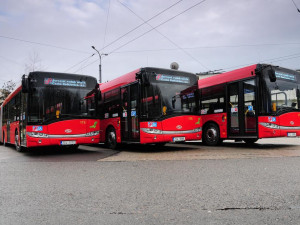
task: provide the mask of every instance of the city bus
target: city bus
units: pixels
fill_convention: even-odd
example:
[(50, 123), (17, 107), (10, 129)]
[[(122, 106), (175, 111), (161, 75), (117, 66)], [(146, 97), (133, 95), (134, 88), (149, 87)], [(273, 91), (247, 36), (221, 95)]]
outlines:
[(45, 146), (64, 146), (75, 149), (81, 144), (86, 144), (99, 143), (99, 139), (100, 120), (96, 117), (94, 101), (86, 97), (90, 92), (98, 86), (97, 81), (94, 77), (82, 75), (48, 72), (31, 72), (28, 76), (22, 75), (22, 84), (5, 99), (1, 107), (0, 126), (1, 130), (0, 141), (5, 144), (9, 143), (15, 145), (17, 150), (21, 151), (27, 148)]
[(101, 121), (100, 136), (101, 142), (106, 144), (109, 148), (115, 149), (119, 143), (135, 143), (163, 145), (168, 142), (181, 142), (201, 139), (202, 130), (200, 116), (196, 114), (198, 105), (197, 96), (197, 78), (195, 74), (175, 70), (148, 67), (135, 70), (106, 83), (99, 84), (102, 97), (98, 107)]
[(202, 141), (207, 145), (215, 145), (220, 144), (223, 140), (230, 139), (246, 142), (248, 144), (253, 144), (259, 139), (264, 138), (287, 137), (300, 137), (300, 108), (299, 104), (300, 96), (300, 76), (299, 72), (277, 66), (262, 64), (256, 64), (250, 66), (202, 79), (198, 81), (199, 94), (200, 98), (199, 109), (203, 125)]

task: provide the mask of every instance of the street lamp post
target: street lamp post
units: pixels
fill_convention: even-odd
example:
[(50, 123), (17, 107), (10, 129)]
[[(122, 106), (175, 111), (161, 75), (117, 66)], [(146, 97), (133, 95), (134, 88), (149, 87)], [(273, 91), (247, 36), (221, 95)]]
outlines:
[(94, 46), (90, 46), (98, 53), (100, 61), (99, 66), (99, 83), (102, 83), (102, 67), (101, 69), (102, 65), (101, 63), (102, 57), (102, 56), (106, 56), (109, 54), (100, 53)]

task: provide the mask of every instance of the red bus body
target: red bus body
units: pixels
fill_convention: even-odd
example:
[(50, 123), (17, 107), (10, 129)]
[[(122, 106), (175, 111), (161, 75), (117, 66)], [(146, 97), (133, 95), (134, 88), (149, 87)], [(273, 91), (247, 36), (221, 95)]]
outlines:
[[(154, 83), (145, 80), (146, 73), (153, 70), (153, 76), (159, 79), (164, 79), (168, 76), (163, 74), (172, 74), (167, 78), (171, 80), (173, 88), (179, 87), (177, 99), (173, 100), (173, 108), (176, 108), (179, 101), (184, 102), (188, 98), (194, 102), (193, 93), (183, 98), (184, 90), (190, 93), (191, 86), (195, 87), (194, 92), (197, 88), (197, 85), (191, 85), (190, 83), (182, 87), (182, 84), (177, 84), (175, 79), (183, 79), (185, 82), (195, 80), (195, 84), (197, 84), (197, 79), (194, 75), (187, 73), (169, 70), (154, 68), (141, 68), (126, 74), (106, 83), (100, 84), (100, 89), (102, 96), (102, 102), (99, 108), (102, 110), (100, 134), (101, 142), (108, 142), (111, 131), (115, 132), (116, 143), (133, 142), (144, 144), (173, 142), (182, 141), (197, 140), (201, 139), (201, 118), (194, 113), (184, 114), (168, 114), (168, 110), (172, 110), (170, 106), (165, 106), (163, 93), (157, 91), (157, 94), (147, 95), (146, 93), (148, 89), (151, 90), (152, 86), (156, 88), (160, 85), (170, 85), (170, 83), (164, 80), (159, 83)], [(149, 106), (149, 111), (152, 106), (157, 112), (157, 117), (148, 116), (151, 112), (146, 112), (144, 108)], [(144, 83), (150, 83), (145, 86)], [(156, 80), (152, 82), (160, 82)], [(164, 108), (166, 112), (162, 112)], [(149, 79), (155, 79), (151, 77)]]
[[(300, 75), (295, 71), (269, 65), (263, 65), (257, 64), (232, 71), (198, 80), (198, 86), (200, 94), (200, 112), (203, 125), (203, 141), (211, 145), (217, 144), (226, 139), (241, 139), (247, 142), (251, 143), (261, 138), (290, 137), (300, 137), (300, 128), (299, 91)], [(216, 125), (217, 129), (210, 130), (212, 124)], [(217, 131), (217, 140), (212, 141)]]
[[(81, 90), (81, 95), (90, 91), (89, 86), (96, 82), (96, 79), (87, 76), (68, 74), (36, 72), (28, 76), (33, 76), (38, 82), (44, 83), (48, 77), (53, 78), (57, 84), (50, 88), (56, 92), (63, 92), (67, 93), (68, 99), (64, 102), (60, 98), (56, 104), (56, 98), (46, 99), (46, 92), (49, 87), (34, 87), (45, 92), (43, 97), (38, 93), (38, 97), (33, 101), (29, 100), (33, 94), (23, 90), (21, 85), (6, 98), (1, 107), (1, 127), (0, 142), (15, 144), (18, 149), (45, 146), (77, 146), (83, 144), (92, 144), (99, 143), (100, 139), (99, 133), (100, 125), (100, 120), (91, 116), (82, 116), (69, 114), (65, 118), (63, 114), (68, 104), (73, 104), (69, 102), (71, 94), (68, 93), (68, 89), (77, 89), (69, 86), (77, 79), (85, 78), (91, 81), (86, 81), (86, 87)], [(39, 107), (35, 109), (41, 109), (41, 105), (33, 105), (35, 101), (43, 102), (43, 106), (48, 103), (48, 108), (43, 108), (40, 114), (29, 108)], [(52, 117), (51, 120), (46, 120), (47, 115), (50, 119), (50, 113)], [(59, 82), (65, 82), (64, 85), (57, 83)], [(80, 103), (82, 106), (86, 103)], [(36, 123), (32, 118), (35, 118)], [(36, 90), (31, 92), (37, 92)], [(76, 101), (73, 99), (73, 103)]]

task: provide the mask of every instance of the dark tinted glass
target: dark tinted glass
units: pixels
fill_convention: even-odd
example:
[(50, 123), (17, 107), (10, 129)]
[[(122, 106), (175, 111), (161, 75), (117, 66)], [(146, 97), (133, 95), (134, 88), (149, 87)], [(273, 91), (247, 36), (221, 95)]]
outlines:
[(56, 120), (89, 117), (95, 116), (95, 114), (90, 112), (89, 108), (87, 105), (86, 95), (94, 88), (97, 82), (95, 78), (80, 76), (67, 76), (65, 75), (60, 77), (57, 75), (49, 78), (51, 74), (48, 73), (44, 74), (36, 74), (31, 78), (37, 80), (33, 84), (29, 93), (28, 118), (28, 123), (44, 123), (53, 122)]
[(271, 82), (268, 75), (266, 71), (264, 73), (264, 78), (261, 83), (262, 83), (262, 90), (265, 94), (264, 95), (262, 107), (262, 113), (273, 114), (277, 114), (277, 115), (293, 111), (299, 111), (300, 107), (299, 105), (300, 99), (299, 100), (300, 80), (300, 74), (294, 71), (286, 70), (281, 68), (275, 70), (276, 80), (275, 82)]
[(172, 75), (165, 75), (158, 74), (150, 76), (150, 84), (143, 88), (142, 105), (142, 116), (152, 120), (158, 119), (167, 116), (177, 115), (184, 114), (195, 114), (196, 110), (195, 91), (197, 90), (196, 81), (196, 76), (190, 76), (182, 75), (178, 76)]

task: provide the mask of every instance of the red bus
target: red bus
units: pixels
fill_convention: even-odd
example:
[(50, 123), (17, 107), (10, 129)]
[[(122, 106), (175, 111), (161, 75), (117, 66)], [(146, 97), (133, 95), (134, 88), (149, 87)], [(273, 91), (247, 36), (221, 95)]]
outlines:
[(221, 143), (225, 139), (242, 140), (249, 144), (253, 143), (262, 138), (287, 137), (300, 137), (300, 75), (298, 72), (276, 66), (261, 64), (254, 65), (199, 80), (198, 84), (200, 99), (200, 106), (199, 111), (202, 119), (203, 127), (202, 141), (208, 145), (216, 145)]
[(106, 83), (99, 84), (102, 96), (101, 102), (99, 105), (101, 122), (100, 135), (102, 143), (106, 143), (109, 148), (115, 149), (118, 143), (134, 143), (163, 145), (168, 142), (178, 142), (201, 139), (201, 125), (200, 116), (196, 114), (198, 101), (196, 101), (197, 85), (197, 78), (195, 74), (173, 70), (154, 68), (149, 67), (138, 69)]
[(97, 85), (97, 79), (89, 76), (61, 73), (45, 72), (31, 72), (26, 78), (24, 74), (22, 80), (22, 84), (6, 98), (1, 107), (0, 126), (1, 130), (0, 135), (0, 142), (15, 144), (17, 150), (21, 151), (27, 148), (42, 146), (49, 146), (53, 145), (60, 146), (67, 146), (70, 148), (77, 148), (79, 144), (84, 144), (99, 143), (99, 134), (100, 122), (96, 115), (94, 102), (85, 96)]

